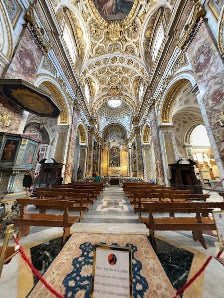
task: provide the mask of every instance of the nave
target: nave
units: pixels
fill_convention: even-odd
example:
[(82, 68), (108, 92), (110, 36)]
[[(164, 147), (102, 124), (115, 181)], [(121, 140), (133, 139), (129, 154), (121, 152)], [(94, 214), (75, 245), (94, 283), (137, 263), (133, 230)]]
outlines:
[[(133, 259), (141, 263), (142, 269), (138, 272), (139, 283), (133, 283), (135, 297), (173, 297), (175, 290), (181, 287), (197, 271), (208, 255), (216, 256), (218, 250), (214, 245), (216, 238), (209, 235), (205, 236), (207, 247), (206, 251), (199, 242), (194, 242), (190, 232), (184, 231), (178, 232), (164, 231), (156, 232), (157, 247), (150, 243), (148, 236), (148, 229), (138, 221), (138, 214), (134, 210), (121, 188), (117, 186), (110, 186), (105, 188), (98, 198), (84, 215), (82, 220), (73, 224), (71, 231), (72, 235), (60, 252), (60, 244), (62, 233), (62, 228), (31, 227), (30, 235), (21, 238), (21, 244), (41, 273), (47, 271), (44, 277), (61, 293), (69, 297), (90, 297), (90, 278), (92, 273), (92, 267), (85, 267), (85, 262), (81, 264), (80, 270), (74, 272), (73, 264), (79, 264), (79, 257), (87, 251), (87, 256), (91, 257), (86, 243), (90, 243), (93, 250), (93, 245), (100, 242), (110, 245), (116, 243), (121, 246), (134, 245)], [(40, 283), (31, 291), (36, 281), (20, 256), (16, 255), (10, 263), (4, 266), (3, 274), (0, 283), (0, 296), (4, 298), (9, 297), (26, 297), (29, 292), (29, 297), (53, 297)], [(206, 270), (184, 294), (184, 297), (222, 297), (224, 283), (223, 279), (224, 267), (214, 258)], [(79, 288), (75, 277), (72, 283), (67, 282), (72, 275), (81, 278), (89, 287)], [(215, 192), (210, 196), (210, 201), (217, 201), (218, 197)], [(73, 291), (74, 296), (69, 293)], [(214, 278), (214, 271), (217, 277)], [(57, 278), (54, 277), (57, 272)]]

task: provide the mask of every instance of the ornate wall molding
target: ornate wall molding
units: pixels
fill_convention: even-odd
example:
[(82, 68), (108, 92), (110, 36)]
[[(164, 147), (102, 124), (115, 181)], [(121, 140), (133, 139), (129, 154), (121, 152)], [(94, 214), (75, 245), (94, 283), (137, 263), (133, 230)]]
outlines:
[(50, 49), (50, 45), (46, 39), (44, 37), (44, 29), (38, 26), (37, 22), (35, 18), (34, 7), (31, 5), (27, 10), (24, 16), (24, 20), (26, 21), (26, 25), (29, 31), (34, 38), (36, 42), (45, 55), (46, 54), (47, 54)]
[(178, 45), (182, 50), (186, 50), (186, 48), (191, 41), (192, 41), (198, 30), (202, 21), (206, 14), (206, 12), (203, 5), (198, 1), (194, 0), (195, 2), (193, 10), (190, 21), (185, 25), (184, 30), (183, 36), (181, 38), (178, 44)]
[(219, 25), (218, 40), (218, 44), (220, 52), (223, 58), (224, 56), (224, 5), (222, 11), (221, 16), (219, 21)]

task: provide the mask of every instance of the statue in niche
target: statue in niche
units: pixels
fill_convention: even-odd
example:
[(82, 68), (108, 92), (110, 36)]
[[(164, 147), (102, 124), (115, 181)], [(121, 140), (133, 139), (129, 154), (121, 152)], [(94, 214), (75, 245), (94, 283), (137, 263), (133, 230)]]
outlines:
[(120, 167), (120, 149), (117, 147), (113, 147), (110, 149), (109, 160), (109, 166), (112, 167)]

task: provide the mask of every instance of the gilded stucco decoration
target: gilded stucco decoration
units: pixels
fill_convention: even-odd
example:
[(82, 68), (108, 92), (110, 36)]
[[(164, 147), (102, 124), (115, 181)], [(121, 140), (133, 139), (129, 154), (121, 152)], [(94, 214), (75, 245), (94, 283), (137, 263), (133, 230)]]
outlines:
[(131, 128), (131, 119), (132, 109), (127, 103), (123, 102), (122, 103), (119, 107), (115, 108), (110, 107), (107, 102), (105, 102), (99, 107), (97, 112), (96, 115), (98, 119), (99, 129), (101, 131), (103, 131), (105, 127), (109, 125), (111, 123), (119, 123), (119, 124), (124, 126), (127, 132), (130, 132)]
[(165, 29), (168, 25), (170, 20), (171, 12), (170, 8), (166, 7), (160, 7), (158, 10), (154, 11), (154, 12), (150, 17), (146, 26), (145, 27), (144, 34), (142, 42), (143, 42), (143, 54), (145, 62), (149, 69), (151, 68), (153, 63), (153, 59), (152, 55), (153, 53), (153, 49), (155, 45), (157, 35), (160, 28), (164, 28), (163, 29), (165, 33)]
[(83, 125), (81, 124), (80, 123), (77, 129), (79, 134), (80, 139), (80, 143), (84, 144), (85, 143), (87, 142), (87, 138), (85, 129)]
[(26, 11), (25, 16), (24, 14), (24, 19), (26, 23), (26, 25), (31, 35), (32, 35), (40, 49), (46, 54), (47, 54), (50, 49), (50, 45), (46, 39), (45, 38), (44, 34), (44, 30), (43, 28), (39, 26), (35, 17), (35, 11), (33, 6), (31, 5)]
[(52, 95), (53, 98), (57, 103), (61, 109), (60, 118), (60, 123), (63, 124), (68, 123), (68, 115), (67, 108), (65, 102), (61, 93), (56, 86), (51, 83), (52, 82), (44, 81), (39, 87), (41, 88)]
[(144, 128), (143, 135), (143, 142), (145, 143), (149, 143), (150, 141), (150, 134), (151, 130), (148, 124), (146, 124)]
[[(132, 0), (124, 2), (93, 0), (81, 1), (71, 0), (57, 1), (55, 3), (56, 15), (62, 31), (65, 24), (68, 24), (72, 30), (77, 47), (81, 49), (78, 59), (82, 60), (76, 68), (76, 72), (79, 77), (80, 86), (85, 94), (86, 85), (88, 85), (90, 97), (89, 107), (93, 109), (93, 113), (97, 115), (97, 112), (105, 102), (112, 98), (121, 99), (124, 104), (131, 105), (130, 117), (134, 115), (144, 96), (145, 91), (149, 82), (150, 74), (150, 66), (145, 64), (145, 55), (144, 46), (141, 41), (145, 35), (147, 25), (150, 21), (152, 16), (159, 14), (164, 26), (168, 24), (170, 19), (170, 10), (172, 9), (173, 1), (157, 0), (146, 1), (138, 0)], [(80, 36), (77, 35), (77, 28), (81, 29)], [(150, 37), (153, 44), (153, 33)], [(154, 25), (155, 34), (157, 29)]]
[(181, 79), (173, 84), (168, 91), (165, 98), (162, 106), (161, 115), (161, 122), (166, 123), (172, 122), (171, 121), (170, 116), (170, 112), (171, 108), (176, 96), (183, 86), (188, 83), (188, 80), (184, 79)]

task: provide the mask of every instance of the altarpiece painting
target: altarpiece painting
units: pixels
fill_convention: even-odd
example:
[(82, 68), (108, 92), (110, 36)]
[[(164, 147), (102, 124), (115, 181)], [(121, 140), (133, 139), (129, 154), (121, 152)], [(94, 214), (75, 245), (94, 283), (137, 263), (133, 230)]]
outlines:
[(109, 160), (109, 166), (112, 167), (120, 167), (120, 149), (117, 147), (113, 147), (110, 149)]

